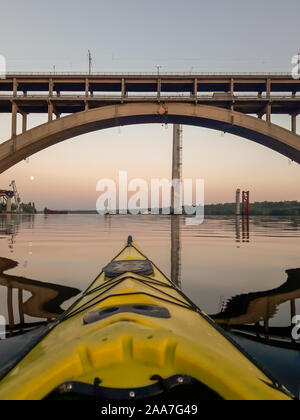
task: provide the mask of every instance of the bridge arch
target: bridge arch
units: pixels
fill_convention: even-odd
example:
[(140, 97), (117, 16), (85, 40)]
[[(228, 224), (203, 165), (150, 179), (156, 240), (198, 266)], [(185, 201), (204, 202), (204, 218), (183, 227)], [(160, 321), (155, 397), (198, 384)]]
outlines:
[(152, 123), (175, 123), (198, 126), (214, 129), (234, 134), (248, 139), (265, 146), (282, 154), (300, 164), (300, 136), (274, 124), (266, 122), (257, 118), (234, 111), (211, 106), (182, 103), (173, 103), (162, 105), (155, 103), (129, 103), (119, 105), (97, 108), (73, 114), (44, 124), (27, 131), (10, 140), (0, 144), (0, 174), (24, 159), (55, 144), (74, 137), (94, 131), (119, 126)]

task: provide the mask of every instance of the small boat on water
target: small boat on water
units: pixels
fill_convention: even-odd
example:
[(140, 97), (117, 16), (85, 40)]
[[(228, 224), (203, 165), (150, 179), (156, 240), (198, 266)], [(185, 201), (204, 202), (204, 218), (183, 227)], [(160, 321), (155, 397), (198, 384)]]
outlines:
[(69, 214), (69, 212), (65, 210), (61, 211), (57, 210), (51, 210), (46, 208), (44, 211), (44, 214), (50, 215), (65, 214)]
[[(94, 399), (98, 402), (140, 402), (171, 402), (211, 400), (292, 400), (294, 396), (253, 360), (219, 327), (146, 257), (129, 236), (126, 247), (105, 267), (97, 278), (67, 311), (33, 338), (30, 344), (27, 339), (25, 349), (0, 368), (0, 400), (83, 399)], [(4, 340), (4, 345), (9, 345), (9, 340)]]

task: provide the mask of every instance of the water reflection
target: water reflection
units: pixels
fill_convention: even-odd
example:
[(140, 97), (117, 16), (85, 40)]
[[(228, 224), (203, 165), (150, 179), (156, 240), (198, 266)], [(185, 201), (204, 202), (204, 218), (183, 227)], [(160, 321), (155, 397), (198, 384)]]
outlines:
[[(223, 307), (223, 299), (219, 302), (219, 296), (232, 296), (238, 287), (239, 277), (252, 286), (270, 282), (269, 275), (276, 275), (281, 266), (276, 263), (276, 271), (269, 261), (267, 271), (265, 259), (261, 258), (261, 250), (265, 251), (281, 238), (299, 238), (300, 218), (291, 218), (261, 217), (257, 218), (227, 217), (207, 217), (201, 226), (186, 226), (182, 217), (159, 217), (155, 218), (146, 216), (134, 217), (110, 216), (102, 218), (93, 215), (54, 217), (15, 215), (0, 216), (0, 238), (9, 237), (8, 248), (16, 253), (16, 260), (22, 261), (22, 268), (31, 271), (30, 275), (22, 277), (7, 276), (2, 272), (18, 267), (15, 261), (2, 259), (1, 285), (7, 286), (7, 305), (11, 315), (13, 306), (15, 313), (19, 312), (19, 324), (23, 323), (23, 314), (40, 319), (51, 319), (63, 310), (51, 307), (49, 312), (47, 302), (62, 302), (75, 294), (78, 290), (68, 286), (86, 287), (88, 281), (98, 274), (99, 268), (107, 262), (121, 245), (123, 238), (133, 233), (141, 247), (168, 273), (175, 284), (186, 290), (191, 282), (197, 280), (197, 289), (192, 290), (191, 298), (207, 312), (219, 311), (214, 317), (218, 323), (228, 328), (239, 328), (239, 332), (248, 333), (257, 338), (270, 339), (275, 334), (290, 340), (291, 325), (281, 327), (283, 314), (277, 315), (279, 307), (288, 301), (290, 306), (290, 316), (296, 313), (296, 299), (300, 298), (296, 280), (288, 280), (284, 285), (277, 289), (240, 295), (233, 298)], [(56, 259), (69, 268), (68, 272), (51, 267), (50, 281), (57, 282), (63, 272), (61, 282), (66, 286), (56, 286), (49, 282), (47, 271)], [(33, 242), (37, 250), (33, 265), (28, 257), (23, 261), (26, 247)], [(226, 288), (220, 276), (224, 263), (231, 267), (231, 272), (236, 277), (225, 280)], [(299, 242), (285, 242), (291, 247), (284, 250), (291, 252), (295, 262), (298, 258), (295, 246)], [(264, 244), (256, 249), (259, 236), (276, 239)], [(24, 291), (28, 291), (35, 296), (24, 304)], [(9, 323), (11, 327), (15, 324), (14, 316), (10, 315)], [(182, 251), (184, 251), (185, 265), (181, 266)], [(43, 279), (43, 281), (30, 280), (26, 277)], [(252, 271), (247, 268), (250, 264), (257, 269)], [(9, 287), (8, 280), (15, 282), (13, 287)], [(280, 324), (276, 326), (276, 317), (280, 317)], [(293, 283), (293, 291), (286, 292), (291, 285)], [(16, 246), (16, 236), (21, 236)], [(212, 279), (207, 287), (207, 278)], [(182, 269), (185, 281), (182, 283)], [(251, 238), (251, 248), (247, 247)], [(77, 253), (77, 258), (73, 253), (74, 249)], [(80, 260), (86, 263), (79, 265)], [(60, 295), (57, 301), (53, 298)], [(11, 300), (17, 303), (12, 306)], [(249, 255), (253, 259), (248, 262)], [(240, 244), (237, 248), (235, 242)]]
[(12, 216), (13, 215), (9, 214), (4, 217), (0, 217), (0, 236), (9, 236), (8, 246), (12, 253), (14, 246), (15, 242), (15, 238), (18, 232), (19, 227), (20, 223), (20, 217), (14, 218), (14, 222), (12, 224)]
[(239, 242), (249, 243), (250, 241), (250, 220), (249, 216), (244, 216), (237, 215), (235, 219), (236, 242), (241, 243)]
[(251, 217), (252, 230), (256, 230), (255, 231), (256, 236), (262, 235), (264, 236), (269, 235), (269, 236), (278, 238), (281, 237), (299, 237), (298, 233), (300, 226), (300, 217), (281, 217), (263, 216), (260, 217)]
[(250, 242), (250, 221), (249, 214), (247, 215), (243, 215), (242, 218), (242, 232), (243, 242)]
[(241, 241), (241, 219), (240, 215), (237, 215), (235, 221), (236, 240), (236, 242), (240, 243)]
[[(191, 299), (207, 313), (217, 313), (212, 317), (222, 327), (264, 366), (270, 365), (270, 370), (280, 378), (281, 372), (295, 372), (294, 387), (296, 394), (300, 375), (299, 345), (291, 339), (291, 317), (297, 312), (296, 301), (300, 296), (300, 270), (288, 270), (288, 279), (283, 279), (282, 274), (286, 267), (300, 267), (299, 256), (300, 218), (253, 217), (243, 222), (242, 217), (206, 217), (204, 224), (200, 226), (186, 226), (184, 217), (154, 216), (112, 216), (100, 217), (92, 215), (47, 216), (39, 215), (33, 216), (1, 215), (0, 220), (0, 256), (0, 314), (8, 312), (8, 328), (13, 332), (21, 332), (54, 318), (70, 305), (67, 300), (89, 285), (101, 269), (117, 252), (130, 233), (142, 249)], [(220, 300), (220, 296), (235, 296), (228, 301)], [(28, 244), (35, 252), (28, 255)], [(289, 384), (290, 378), (282, 378), (283, 383)], [(10, 252), (14, 252), (14, 260), (10, 259)], [(8, 275), (7, 270), (16, 275)]]
[(4, 237), (8, 237), (8, 246), (12, 254), (13, 253), (17, 235), (18, 235), (20, 230), (21, 224), (26, 224), (26, 228), (30, 229), (34, 229), (35, 215), (10, 214), (5, 215), (1, 215), (0, 220), (0, 238)]
[(180, 217), (176, 216), (172, 216), (171, 221), (171, 280), (180, 288), (182, 288), (181, 279), (181, 227), (180, 225), (181, 221)]
[[(220, 313), (211, 316), (217, 323), (236, 332), (247, 334), (248, 338), (256, 339), (258, 341), (266, 341), (270, 344), (290, 348), (300, 348), (299, 344), (294, 342), (292, 335), (292, 331), (293, 327), (292, 320), (296, 314), (296, 299), (300, 299), (300, 268), (286, 271), (288, 277), (285, 283), (279, 287), (274, 289), (260, 292), (254, 292), (235, 296), (230, 299)], [(270, 327), (270, 320), (276, 317), (279, 306), (289, 301), (290, 309), (290, 316), (291, 324), (285, 327)]]
[[(35, 318), (44, 319), (48, 322), (57, 317), (63, 312), (61, 305), (67, 300), (79, 294), (80, 290), (64, 286), (42, 282), (18, 276), (9, 275), (4, 273), (17, 267), (18, 263), (12, 260), (0, 257), (0, 285), (7, 288), (7, 307), (8, 319), (7, 332), (10, 335), (26, 331), (31, 328), (41, 325), (42, 322), (34, 323), (25, 323), (25, 315)], [(20, 322), (16, 323), (14, 307), (14, 293), (17, 292), (18, 319)], [(28, 300), (24, 301), (24, 292), (28, 292), (32, 295)]]

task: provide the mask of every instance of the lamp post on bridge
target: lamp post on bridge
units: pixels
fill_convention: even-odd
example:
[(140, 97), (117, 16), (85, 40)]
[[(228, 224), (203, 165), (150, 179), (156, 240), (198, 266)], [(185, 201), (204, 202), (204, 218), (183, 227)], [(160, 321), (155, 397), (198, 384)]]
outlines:
[(88, 54), (89, 70), (89, 75), (91, 75), (92, 71), (92, 55), (90, 50), (88, 50)]
[(157, 71), (158, 76), (160, 76), (160, 69), (163, 67), (160, 65), (156, 65)]

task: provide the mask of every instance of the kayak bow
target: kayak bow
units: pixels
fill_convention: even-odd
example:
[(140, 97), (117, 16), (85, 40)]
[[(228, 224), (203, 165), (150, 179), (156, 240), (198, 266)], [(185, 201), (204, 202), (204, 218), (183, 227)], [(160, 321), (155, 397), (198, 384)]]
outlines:
[(120, 401), (126, 400), (177, 399), (193, 395), (200, 400), (216, 400), (220, 399), (237, 400), (290, 400), (292, 396), (252, 360), (205, 314), (197, 307), (140, 251), (129, 236), (127, 246), (103, 271), (76, 303), (55, 323), (40, 341), (0, 382), (0, 399), (16, 400), (74, 398)]

